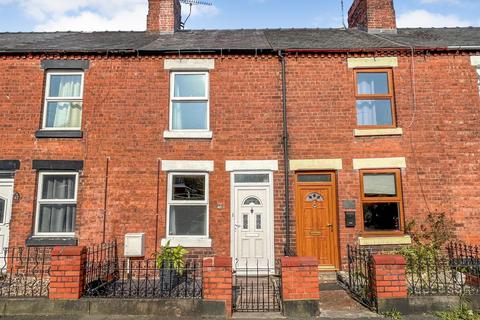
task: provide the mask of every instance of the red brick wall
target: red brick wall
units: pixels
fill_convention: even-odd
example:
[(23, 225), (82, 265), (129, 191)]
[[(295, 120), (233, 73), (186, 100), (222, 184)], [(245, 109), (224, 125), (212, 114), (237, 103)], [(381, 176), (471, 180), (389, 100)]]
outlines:
[(320, 298), (320, 294), (318, 272), (318, 259), (311, 257), (283, 257), (281, 260), (282, 288), (282, 299), (286, 301), (291, 300), (317, 300)]
[(389, 30), (396, 29), (396, 17), (393, 0), (355, 0), (352, 5), (349, 11), (348, 22), (350, 28), (371, 29), (376, 29)]
[(373, 278), (372, 289), (378, 299), (406, 298), (408, 294), (406, 276), (406, 262), (404, 257), (397, 255), (373, 255)]
[(231, 316), (232, 312), (232, 257), (212, 257), (203, 259), (203, 299), (214, 301), (225, 301), (227, 316)]
[(149, 11), (147, 17), (147, 31), (156, 32), (173, 32), (180, 29), (181, 19), (181, 6), (179, 0), (148, 0), (149, 6)]
[[(163, 69), (163, 57), (77, 57), (91, 59), (91, 68), (86, 72), (83, 121), (84, 139), (36, 139), (33, 134), (39, 128), (43, 103), (44, 72), (39, 67), (42, 56), (24, 57), (2, 56), (0, 60), (0, 153), (2, 159), (21, 159), (21, 168), (15, 177), (15, 191), (20, 193), (22, 199), (14, 204), (11, 227), (11, 245), (22, 245), (31, 233), (35, 209), (36, 173), (31, 167), (31, 159), (85, 160), (85, 167), (80, 179), (76, 230), (81, 246), (101, 242), (106, 158), (110, 159), (106, 239), (118, 237), (121, 249), (124, 233), (146, 232), (147, 256), (154, 251), (157, 192), (157, 169), (159, 160), (215, 160), (215, 171), (210, 174), (210, 229), (214, 247), (207, 254), (230, 256), (230, 175), (225, 170), (225, 160), (279, 160), (280, 170), (274, 174), (275, 233), (276, 255), (282, 255), (284, 246), (282, 132), (280, 65), (277, 57), (260, 57), (232, 56), (217, 57), (215, 70), (211, 71), (211, 124), (214, 135), (212, 140), (164, 140), (163, 131), (168, 128), (169, 72)], [(467, 56), (422, 54), (415, 57), (417, 105), (412, 106), (411, 57), (399, 56), (399, 67), (394, 69), (398, 126), (405, 130), (401, 137), (354, 138), (353, 133), (356, 123), (353, 70), (347, 68), (347, 55), (312, 55), (289, 56), (287, 64), (288, 101), (291, 159), (343, 158), (345, 168), (337, 173), (341, 254), (345, 254), (346, 244), (355, 242), (362, 229), (359, 223), (355, 229), (345, 229), (343, 200), (352, 199), (357, 201), (357, 215), (362, 214), (359, 199), (359, 172), (352, 168), (352, 158), (407, 157), (407, 168), (402, 171), (405, 218), (422, 220), (428, 211), (445, 212), (455, 221), (455, 228), (461, 239), (473, 244), (480, 243), (480, 235), (476, 229), (480, 219), (480, 188), (473, 188), (480, 179), (479, 136), (480, 107), (476, 73)], [(160, 172), (158, 239), (165, 237), (167, 174)], [(294, 192), (291, 196), (293, 236), (295, 228)]]
[(51, 259), (49, 298), (52, 299), (79, 299), (83, 293), (85, 281), (85, 271), (84, 269), (86, 261), (86, 247), (56, 247), (52, 250)]

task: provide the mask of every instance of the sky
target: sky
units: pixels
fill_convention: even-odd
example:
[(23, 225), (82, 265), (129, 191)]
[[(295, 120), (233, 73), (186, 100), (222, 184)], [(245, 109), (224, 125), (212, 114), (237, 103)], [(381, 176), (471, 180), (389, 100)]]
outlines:
[[(0, 0), (0, 32), (61, 31), (106, 31), (129, 30), (141, 31), (145, 29), (148, 0)], [(342, 27), (341, 0), (209, 0), (214, 6), (194, 6), (192, 15), (186, 25), (186, 29), (227, 29), (250, 28), (325, 28)], [(394, 0), (397, 14), (397, 23), (399, 27), (431, 27), (480, 26), (480, 0)], [(344, 0), (346, 13), (353, 0)], [(182, 8), (184, 18), (188, 12), (188, 6)]]

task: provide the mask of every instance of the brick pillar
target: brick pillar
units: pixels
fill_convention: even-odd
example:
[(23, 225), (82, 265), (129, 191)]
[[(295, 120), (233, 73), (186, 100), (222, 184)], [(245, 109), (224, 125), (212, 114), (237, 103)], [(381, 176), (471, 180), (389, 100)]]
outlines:
[(408, 294), (406, 278), (406, 261), (404, 257), (400, 255), (373, 255), (373, 278), (372, 289), (378, 299), (388, 299), (407, 298)]
[(282, 288), (282, 296), (284, 304), (284, 314), (287, 316), (294, 316), (298, 318), (309, 318), (318, 316), (320, 313), (319, 303), (320, 293), (318, 267), (318, 259), (311, 257), (282, 257), (281, 262)]
[(212, 257), (203, 259), (203, 299), (209, 301), (220, 301), (225, 302), (226, 310), (226, 316), (231, 318), (232, 312), (232, 258), (228, 257)]
[(85, 277), (86, 247), (56, 247), (52, 250), (51, 257), (50, 284), (49, 293), (49, 299), (63, 299), (68, 300), (79, 299), (83, 293)]

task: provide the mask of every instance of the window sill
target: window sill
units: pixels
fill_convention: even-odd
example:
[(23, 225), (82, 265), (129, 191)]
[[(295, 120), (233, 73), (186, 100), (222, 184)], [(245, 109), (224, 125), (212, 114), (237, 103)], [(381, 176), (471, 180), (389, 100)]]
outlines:
[(169, 139), (212, 139), (213, 135), (214, 134), (210, 131), (164, 131), (164, 138)]
[(40, 130), (35, 133), (35, 137), (38, 138), (83, 138), (83, 131), (79, 130)]
[(360, 237), (358, 238), (360, 246), (366, 246), (387, 245), (408, 245), (412, 243), (412, 239), (409, 235), (405, 235), (403, 236), (386, 236)]
[(403, 135), (403, 129), (401, 128), (389, 128), (385, 129), (355, 129), (354, 132), (354, 136), (357, 137), (379, 136), (399, 136)]
[(74, 237), (48, 237), (30, 236), (26, 241), (26, 246), (28, 247), (45, 246), (77, 246), (78, 244), (78, 239)]
[(179, 246), (181, 246), (187, 248), (211, 248), (212, 246), (212, 240), (209, 238), (168, 238), (166, 239), (162, 239), (161, 241), (161, 245), (162, 247), (166, 245), (169, 240), (170, 242), (170, 246), (174, 247)]

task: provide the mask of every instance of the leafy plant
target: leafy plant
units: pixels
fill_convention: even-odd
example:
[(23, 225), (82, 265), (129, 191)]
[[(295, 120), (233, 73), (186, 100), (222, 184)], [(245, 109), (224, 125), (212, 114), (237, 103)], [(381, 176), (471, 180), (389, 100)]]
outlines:
[(394, 309), (390, 310), (392, 311), (388, 311), (381, 314), (386, 318), (392, 319), (395, 320), (401, 320), (403, 319), (403, 315), (398, 310)]
[(413, 242), (411, 246), (400, 249), (399, 253), (403, 255), (407, 261), (407, 268), (410, 270), (416, 270), (420, 272), (424, 271), (427, 265), (433, 265), (437, 257), (438, 257), (442, 254), (442, 250), (445, 246), (447, 242), (451, 241), (455, 238), (454, 227), (454, 223), (452, 220), (448, 219), (445, 213), (429, 213), (423, 223), (417, 227), (417, 224), (415, 220), (411, 220), (406, 223), (406, 231), (411, 237)]
[(415, 220), (411, 220), (406, 223), (406, 231), (412, 238), (414, 245), (430, 245), (433, 249), (438, 251), (442, 249), (448, 241), (452, 241), (455, 237), (454, 221), (448, 218), (445, 213), (429, 213), (424, 222), (417, 227), (417, 224)]
[(470, 308), (469, 303), (465, 298), (461, 297), (459, 305), (452, 308), (446, 311), (442, 312), (436, 312), (436, 316), (443, 320), (480, 320), (480, 314), (476, 313)]
[(158, 268), (171, 268), (180, 274), (183, 274), (185, 267), (185, 256), (189, 252), (181, 246), (174, 247), (170, 247), (170, 242), (169, 240), (159, 253), (156, 253), (156, 263)]

